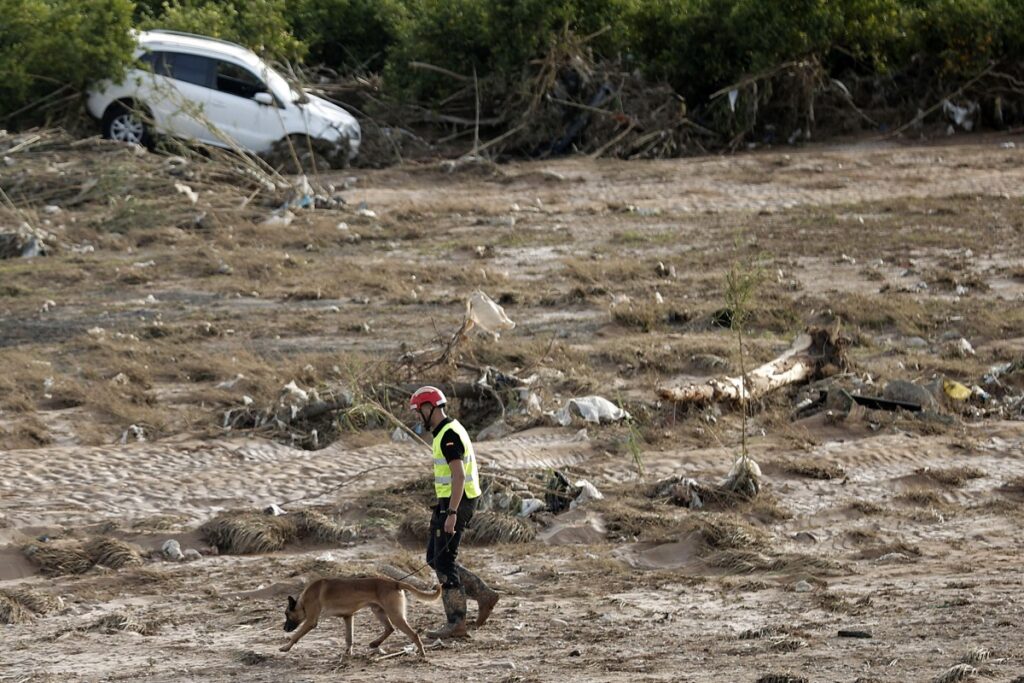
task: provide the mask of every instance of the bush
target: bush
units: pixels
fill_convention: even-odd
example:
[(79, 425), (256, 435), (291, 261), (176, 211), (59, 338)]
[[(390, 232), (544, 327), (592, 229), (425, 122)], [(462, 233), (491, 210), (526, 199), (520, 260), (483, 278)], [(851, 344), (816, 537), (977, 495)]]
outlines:
[[(132, 58), (134, 43), (130, 35), (133, 5), (130, 0), (0, 0), (0, 117), (7, 118), (13, 113), (45, 97), (81, 90), (94, 80), (119, 76)], [(22, 121), (40, 114), (36, 111), (18, 117)]]
[(170, 0), (163, 3), (156, 13), (152, 8), (154, 3), (150, 2), (142, 13), (141, 28), (160, 28), (188, 32), (228, 40), (245, 46), (264, 57), (274, 60), (301, 60), (306, 52), (306, 46), (292, 34), (286, 15), (286, 0)]
[(469, 77), (475, 71), (480, 78), (490, 78), (499, 91), (515, 82), (529, 69), (531, 61), (546, 54), (551, 45), (568, 29), (580, 35), (588, 35), (608, 26), (609, 30), (595, 42), (602, 52), (610, 53), (626, 44), (626, 26), (622, 23), (629, 0), (406, 0), (407, 11), (397, 26), (396, 42), (387, 59), (386, 73), (389, 84), (402, 94), (420, 101), (440, 101), (466, 84), (434, 72), (410, 69), (408, 64), (414, 61), (425, 62)]
[(288, 5), (287, 17), (294, 34), (308, 46), (308, 61), (337, 69), (347, 67), (378, 72), (383, 69), (388, 52), (396, 40), (398, 26), (406, 15), (406, 4), (400, 0), (299, 0)]

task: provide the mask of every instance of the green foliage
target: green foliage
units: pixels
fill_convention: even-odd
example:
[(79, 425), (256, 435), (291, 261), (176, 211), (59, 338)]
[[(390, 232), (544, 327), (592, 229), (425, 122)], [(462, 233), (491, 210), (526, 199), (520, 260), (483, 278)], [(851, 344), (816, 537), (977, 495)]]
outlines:
[(134, 44), (130, 36), (133, 4), (130, 0), (0, 0), (0, 117), (5, 117), (29, 104), (47, 96), (82, 89), (93, 80), (118, 76), (132, 59)]
[(299, 60), (305, 55), (306, 45), (292, 34), (286, 15), (287, 0), (168, 0), (153, 14), (151, 1), (141, 22), (141, 28), (159, 28), (183, 31), (232, 41), (244, 45), (264, 57), (279, 60)]
[(383, 68), (388, 51), (396, 41), (398, 27), (406, 16), (406, 4), (400, 0), (297, 0), (290, 3), (287, 10), (287, 18), (295, 35), (300, 37), (309, 48), (308, 61), (337, 68), (344, 66), (379, 71)]

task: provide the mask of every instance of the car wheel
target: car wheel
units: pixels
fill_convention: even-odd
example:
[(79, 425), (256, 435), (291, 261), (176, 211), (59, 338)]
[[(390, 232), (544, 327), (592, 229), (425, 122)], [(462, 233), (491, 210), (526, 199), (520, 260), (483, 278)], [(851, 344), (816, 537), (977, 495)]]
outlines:
[(265, 159), (280, 172), (288, 174), (326, 172), (337, 166), (331, 159), (330, 151), (331, 143), (320, 140), (308, 140), (305, 136), (293, 135), (276, 142)]
[(142, 115), (138, 111), (133, 110), (122, 104), (115, 104), (107, 109), (102, 121), (103, 137), (111, 140), (144, 146), (152, 149), (153, 143), (151, 132)]

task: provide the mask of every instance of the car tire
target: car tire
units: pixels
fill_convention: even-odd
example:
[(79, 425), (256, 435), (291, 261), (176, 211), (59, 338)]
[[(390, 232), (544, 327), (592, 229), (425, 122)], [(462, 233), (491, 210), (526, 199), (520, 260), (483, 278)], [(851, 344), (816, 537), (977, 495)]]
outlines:
[(153, 136), (150, 127), (147, 123), (145, 114), (122, 103), (113, 103), (106, 111), (102, 120), (102, 132), (104, 138), (121, 142), (141, 145), (152, 151), (154, 144)]

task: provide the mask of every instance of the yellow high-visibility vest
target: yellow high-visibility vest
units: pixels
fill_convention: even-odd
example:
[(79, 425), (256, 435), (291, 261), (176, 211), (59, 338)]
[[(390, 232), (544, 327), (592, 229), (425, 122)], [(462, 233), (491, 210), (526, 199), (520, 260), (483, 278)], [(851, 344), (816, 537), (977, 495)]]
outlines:
[(438, 498), (450, 498), (452, 493), (452, 471), (444, 456), (441, 448), (442, 440), (448, 432), (454, 432), (463, 444), (464, 453), (461, 459), (465, 476), (464, 491), (464, 497), (471, 499), (476, 498), (481, 495), (474, 451), (470, 438), (464, 427), (458, 421), (454, 419), (443, 427), (433, 440), (433, 455), (435, 491)]

